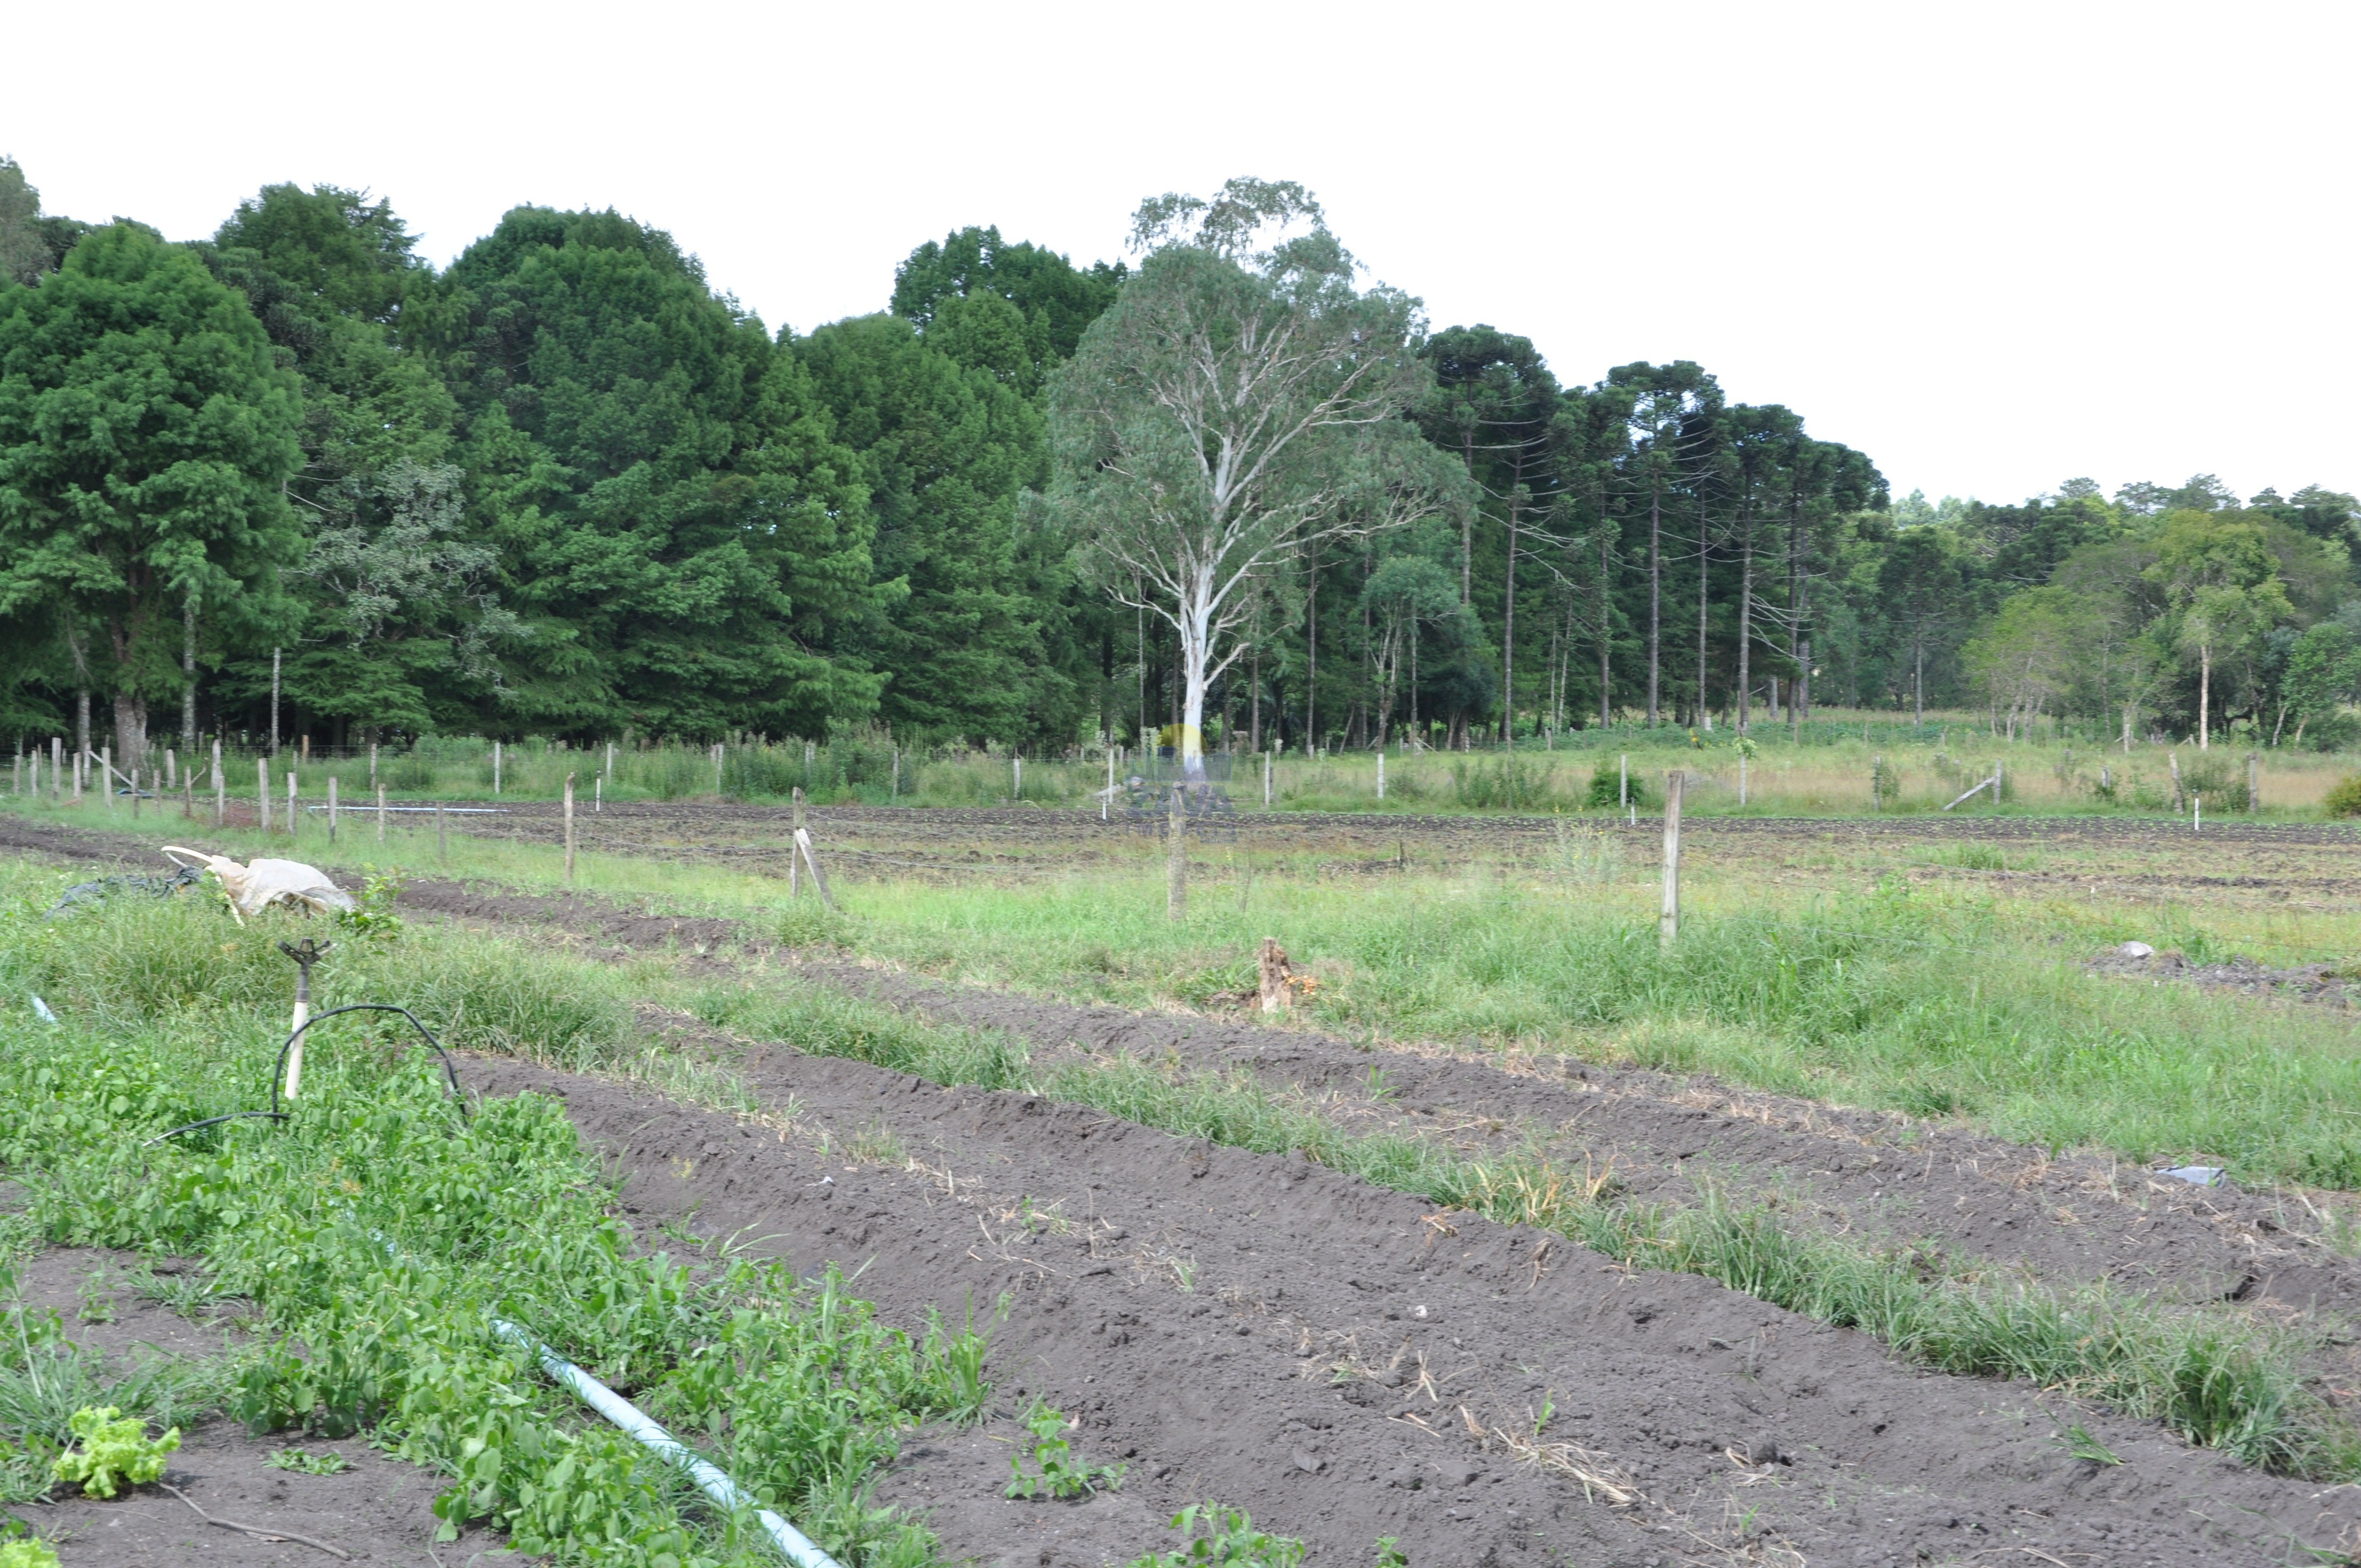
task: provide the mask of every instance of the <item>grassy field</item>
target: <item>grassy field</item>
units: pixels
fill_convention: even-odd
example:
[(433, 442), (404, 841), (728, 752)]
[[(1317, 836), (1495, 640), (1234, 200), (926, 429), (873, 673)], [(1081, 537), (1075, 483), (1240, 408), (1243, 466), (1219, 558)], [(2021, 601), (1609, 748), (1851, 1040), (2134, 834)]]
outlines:
[[(1137, 1006), (1221, 1006), (1251, 985), (1258, 940), (1275, 935), (1320, 988), (1300, 1018), (1345, 1034), (1512, 1055), (1564, 1054), (1719, 1078), (1747, 1087), (1966, 1122), (2035, 1145), (2223, 1163), (2246, 1179), (2361, 1188), (2361, 1074), (2347, 1014), (2321, 1007), (2092, 975), (2083, 963), (2102, 948), (2134, 938), (2206, 963), (2242, 952), (2266, 963), (2347, 962), (2361, 953), (2361, 861), (2342, 845), (2256, 846), (2192, 838), (1993, 846), (1962, 840), (1858, 845), (1697, 836), (1686, 865), (1682, 942), (1659, 948), (1653, 848), (1639, 838), (1570, 826), (1538, 854), (1342, 875), (1318, 854), (1208, 845), (1199, 851), (1188, 918), (1168, 919), (1155, 847), (1117, 839), (1111, 863), (1022, 876), (839, 881), (842, 918), (822, 918), (809, 898), (790, 911), (776, 876), (646, 856), (584, 854), (579, 886), (637, 907), (741, 916), (795, 943), (829, 942), (937, 976)], [(558, 886), (562, 862), (547, 847), (455, 838), (448, 862), (435, 859), (431, 835), (397, 829), (381, 850), (368, 826), (333, 853), (316, 829), (296, 852), (325, 862), (485, 877), (524, 888)], [(2283, 902), (2221, 886), (2258, 867), (2330, 872), (2326, 895)], [(205, 833), (241, 853), (290, 853), (283, 837)], [(106, 813), (88, 804), (59, 815), (97, 825)], [(188, 837), (170, 816), (153, 829), (159, 842)]]
[[(1800, 728), (1759, 723), (1747, 758), (1730, 732), (1625, 726), (1576, 731), (1472, 753), (1389, 751), (1381, 799), (1374, 752), (1279, 753), (1269, 767), (1272, 809), (1416, 812), (1605, 811), (1661, 802), (1664, 773), (1678, 767), (1689, 776), (1687, 808), (1706, 815), (1931, 813), (2000, 769), (2002, 800), (1981, 795), (1961, 811), (2150, 813), (2182, 810), (2192, 793), (2217, 817), (2246, 812), (2247, 754), (2257, 756), (2261, 814), (2296, 819), (2318, 817), (2323, 795), (2361, 760), (2225, 740), (2208, 751), (2137, 742), (2132, 749), (2045, 729), (2037, 738), (2002, 739), (1973, 715), (1949, 715), (1916, 726), (1887, 715), (1833, 711)], [(884, 735), (862, 732), (819, 743), (741, 741), (712, 748), (670, 744), (575, 747), (536, 739), (500, 747), (474, 737), (430, 738), (408, 751), (313, 757), (292, 751), (271, 764), (274, 813), (283, 802), (283, 771), (291, 765), (307, 803), (324, 800), (331, 774), (350, 804), (383, 786), (393, 800), (554, 800), (572, 773), (582, 799), (784, 801), (798, 786), (815, 802), (940, 806), (1093, 805), (1108, 780), (1104, 753), (1018, 759), (996, 749), (900, 749)], [(1263, 807), (1262, 760), (1247, 754), (1216, 758), (1242, 810)], [(240, 752), (225, 762), (227, 789), (250, 803), (258, 784), (254, 755)], [(161, 753), (141, 775), (151, 789)], [(1119, 779), (1138, 765), (1126, 751)]]

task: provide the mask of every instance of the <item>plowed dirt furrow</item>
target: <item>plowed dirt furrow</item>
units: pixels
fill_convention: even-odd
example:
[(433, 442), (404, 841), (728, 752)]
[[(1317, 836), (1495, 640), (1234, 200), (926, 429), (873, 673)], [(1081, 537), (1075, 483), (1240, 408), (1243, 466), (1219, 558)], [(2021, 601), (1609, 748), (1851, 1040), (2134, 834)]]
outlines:
[[(1084, 1419), (1076, 1443), (1094, 1462), (1130, 1456), (1137, 1493), (1161, 1509), (1215, 1496), (1339, 1563), (1364, 1560), (1377, 1536), (1397, 1535), (1417, 1564), (1951, 1561), (2030, 1547), (2064, 1562), (2175, 1564), (2268, 1563), (2361, 1525), (2361, 1497), (2268, 1476), (2028, 1386), (1942, 1377), (1897, 1365), (1871, 1339), (1803, 1320), (1690, 1276), (1628, 1272), (1557, 1237), (1448, 1214), (1302, 1161), (1191, 1144), (1039, 1097), (943, 1088), (856, 1063), (771, 1052), (745, 1065), (768, 1102), (797, 1114), (789, 1135), (620, 1086), (498, 1059), (470, 1065), (475, 1087), (560, 1094), (585, 1136), (611, 1153), (646, 1232), (671, 1219), (813, 1270), (834, 1261), (900, 1323), (1008, 1299), (991, 1363), (1008, 1399), (1040, 1398)], [(2112, 1466), (2073, 1458), (2059, 1434), (2079, 1423), (2124, 1462)], [(994, 1552), (990, 1542), (946, 1541), (951, 1553)], [(897, 1161), (847, 1157), (897, 1145)]]

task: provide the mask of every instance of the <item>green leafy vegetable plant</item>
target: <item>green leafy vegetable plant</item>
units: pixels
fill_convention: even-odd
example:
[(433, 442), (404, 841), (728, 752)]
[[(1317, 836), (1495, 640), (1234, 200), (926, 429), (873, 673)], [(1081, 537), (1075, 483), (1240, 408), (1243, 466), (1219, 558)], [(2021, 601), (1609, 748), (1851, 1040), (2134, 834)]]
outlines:
[(164, 1472), (166, 1456), (181, 1445), (177, 1426), (153, 1441), (146, 1437), (144, 1423), (135, 1418), (122, 1418), (116, 1406), (78, 1409), (69, 1420), (77, 1444), (55, 1460), (52, 1472), (56, 1480), (81, 1484), (86, 1495), (104, 1499), (116, 1497), (122, 1480), (137, 1485), (156, 1481)]
[[(1190, 1536), (1181, 1551), (1143, 1555), (1127, 1568), (1300, 1568), (1305, 1553), (1304, 1542), (1295, 1538), (1276, 1537), (1256, 1529), (1246, 1510), (1231, 1509), (1211, 1502), (1187, 1507), (1171, 1519), (1170, 1527)], [(1391, 1541), (1380, 1543), (1379, 1568), (1406, 1562)]]
[(1103, 1487), (1111, 1491), (1121, 1486), (1126, 1465), (1093, 1467), (1077, 1464), (1063, 1435), (1067, 1419), (1055, 1409), (1037, 1406), (1026, 1423), (1036, 1438), (1032, 1452), (1039, 1475), (1027, 1475), (1021, 1455), (1011, 1456), (1012, 1482), (1005, 1493), (1008, 1497), (1029, 1499), (1044, 1495), (1060, 1499), (1075, 1499), (1093, 1494)]
[(294, 1473), (316, 1475), (338, 1475), (352, 1468), (352, 1463), (335, 1451), (315, 1454), (298, 1447), (289, 1446), (274, 1451), (265, 1461), (269, 1466)]
[(60, 1561), (54, 1550), (46, 1542), (38, 1539), (0, 1543), (0, 1568), (60, 1568)]

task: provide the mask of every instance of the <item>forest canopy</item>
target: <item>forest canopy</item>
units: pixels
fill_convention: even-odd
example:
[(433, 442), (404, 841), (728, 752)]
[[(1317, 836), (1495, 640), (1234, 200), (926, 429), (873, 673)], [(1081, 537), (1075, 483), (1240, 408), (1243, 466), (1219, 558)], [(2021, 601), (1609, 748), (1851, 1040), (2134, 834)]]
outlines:
[(1202, 707), (1207, 745), (1468, 744), (1591, 725), (1800, 722), (1817, 707), (1973, 710), (2003, 732), (2060, 718), (2089, 728), (2330, 747), (2361, 742), (2361, 594), (2351, 569), (2361, 501), (2317, 485), (2239, 498), (2210, 475), (2103, 491), (2085, 478), (2013, 505), (1891, 493), (1871, 455), (1808, 432), (1801, 411), (1731, 400), (1708, 367), (1684, 360), (1573, 373), (1510, 329), (1429, 323), (1412, 294), (1358, 280), (1350, 253), (1315, 225), (1326, 310), (1383, 314), (1387, 392), (1353, 417), (1379, 423), (1301, 495), (1314, 512), (1264, 541), (1234, 596), (1179, 622), (1151, 612), (1147, 547), (1109, 544), (1156, 510), (1105, 481), (1111, 454), (1145, 462), (1152, 432), (1109, 389), (1148, 384), (1149, 329), (1179, 289), (1286, 291), (1312, 250), (1224, 250), (1223, 200), (1153, 199), (1131, 259), (1085, 264), (980, 225), (921, 243), (880, 287), (881, 311), (798, 334), (750, 315), (665, 232), (616, 213), (521, 207), (439, 270), (388, 200), (355, 190), (270, 185), (237, 205), (208, 240), (173, 244), (132, 218), (89, 224), (46, 212), (25, 170), (0, 159), (0, 636), (9, 647), (0, 722), (21, 737), (111, 734), (126, 755), (164, 734), (268, 732), (276, 686), (283, 732), (346, 745), (438, 732), (699, 740), (883, 725), (911, 742), (989, 741), (1056, 751), (1162, 728)]

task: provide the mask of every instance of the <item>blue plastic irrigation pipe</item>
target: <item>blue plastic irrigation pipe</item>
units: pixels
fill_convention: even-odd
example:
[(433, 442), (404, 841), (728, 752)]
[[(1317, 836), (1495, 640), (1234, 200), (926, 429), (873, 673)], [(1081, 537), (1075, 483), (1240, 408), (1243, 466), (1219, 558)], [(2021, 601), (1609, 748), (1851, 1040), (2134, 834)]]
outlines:
[[(661, 1457), (682, 1467), (715, 1503), (728, 1509), (754, 1508), (754, 1502), (724, 1473), (696, 1454), (631, 1403), (514, 1322), (493, 1319), (494, 1332), (535, 1356), (545, 1372), (614, 1424)], [(800, 1568), (840, 1568), (838, 1563), (778, 1514), (767, 1508), (756, 1508), (757, 1519), (783, 1555)]]

